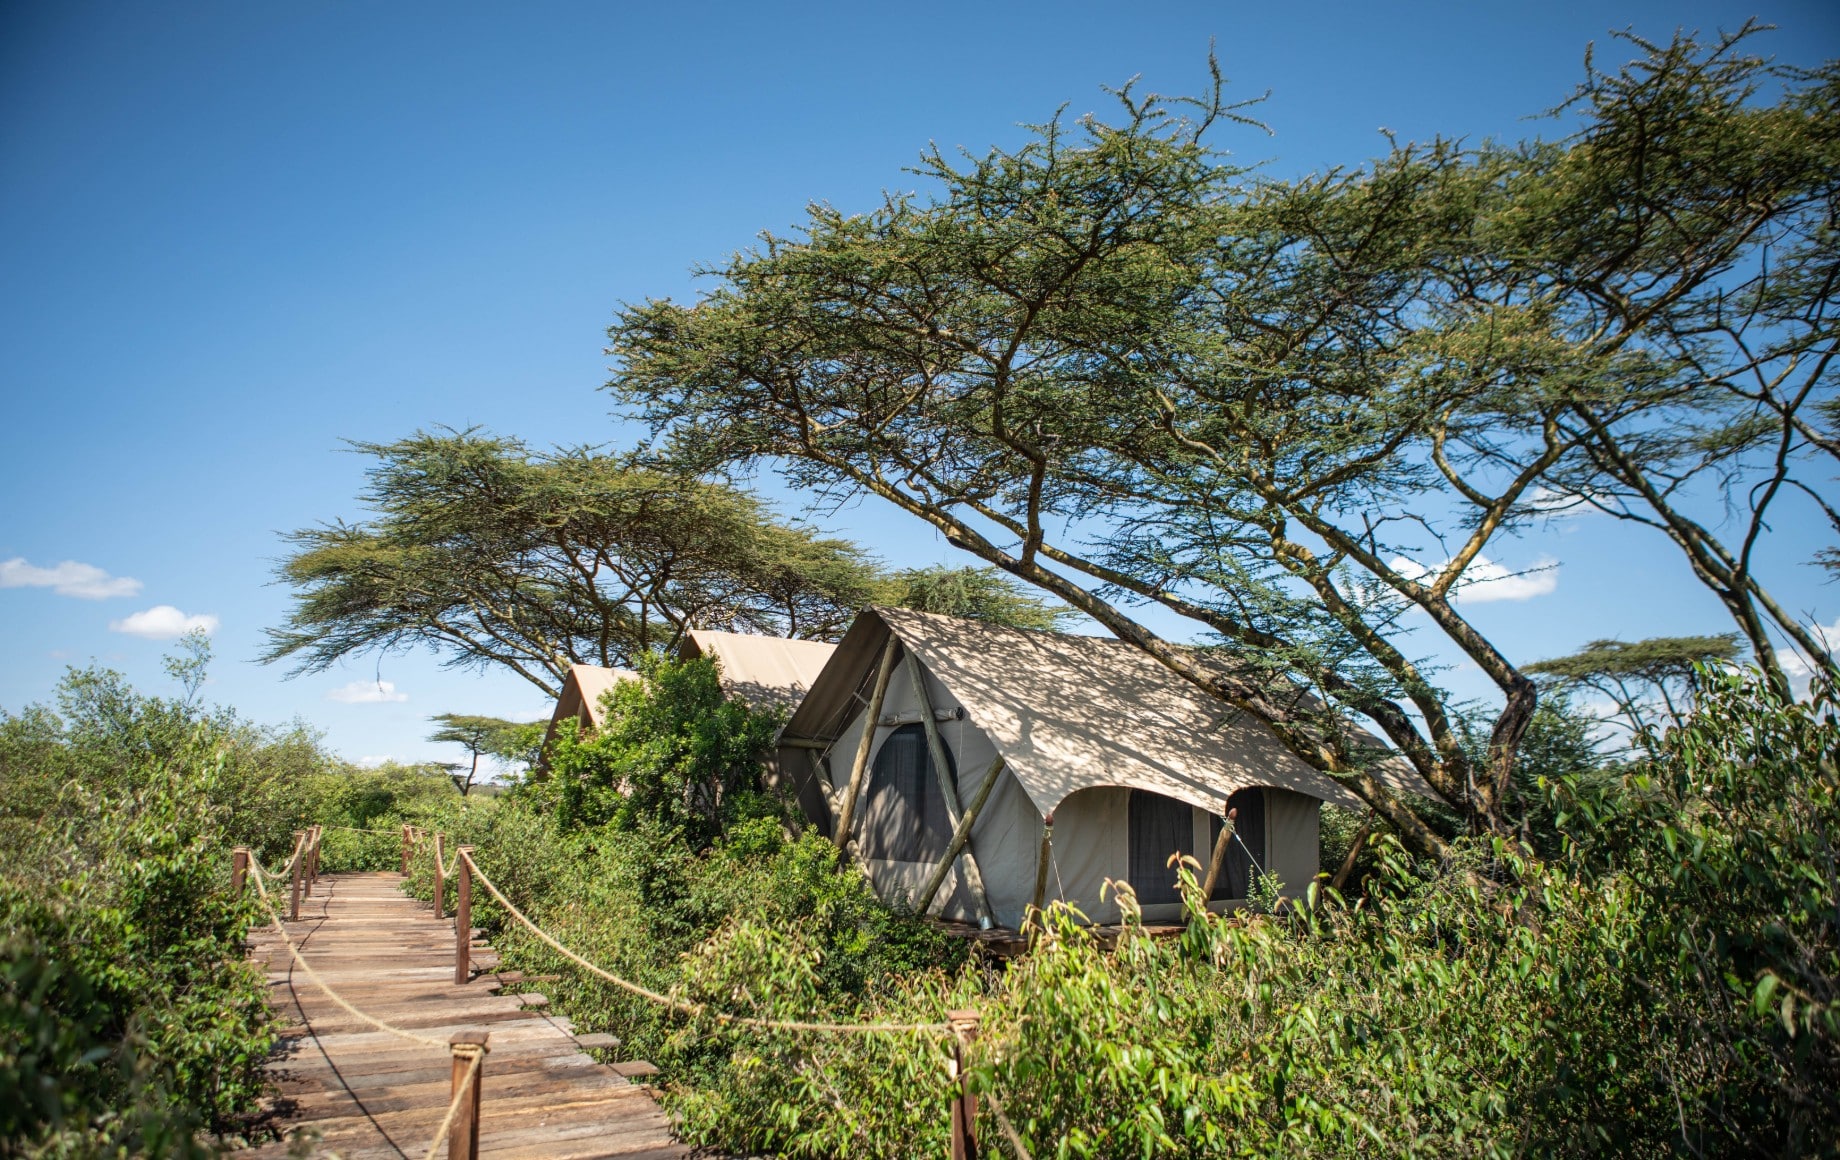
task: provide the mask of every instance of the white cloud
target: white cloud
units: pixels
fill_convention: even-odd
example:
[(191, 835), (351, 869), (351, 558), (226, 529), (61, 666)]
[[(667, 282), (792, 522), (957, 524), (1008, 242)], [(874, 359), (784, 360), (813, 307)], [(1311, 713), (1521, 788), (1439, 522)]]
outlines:
[(406, 693), (398, 692), (393, 682), (378, 680), (374, 681), (355, 681), (327, 693), (327, 699), (337, 702), (350, 704), (404, 702), (410, 699)]
[[(1790, 678), (1793, 689), (1798, 695), (1805, 694), (1810, 687), (1814, 669), (1810, 661), (1794, 649), (1784, 648), (1776, 650), (1776, 658), (1785, 675)], [(1814, 624), (1807, 626), (1815, 639), (1825, 645), (1831, 656), (1840, 653), (1840, 617), (1831, 625)]]
[(200, 630), (208, 634), (215, 632), (220, 623), (218, 616), (207, 614), (188, 615), (172, 605), (158, 605), (149, 609), (134, 613), (123, 619), (111, 621), (109, 627), (113, 631), (155, 640), (175, 638), (194, 630)]
[[(1479, 554), (1469, 563), (1455, 588), (1452, 602), (1460, 604), (1477, 604), (1501, 601), (1522, 601), (1549, 594), (1557, 589), (1559, 562), (1549, 557), (1542, 557), (1527, 569), (1511, 570)], [(1394, 569), (1409, 579), (1423, 580), (1445, 567), (1444, 562), (1432, 569), (1402, 556), (1389, 562)]]
[(356, 759), (355, 764), (364, 768), (375, 768), (396, 760), (392, 755), (366, 755)]
[(94, 600), (134, 596), (144, 587), (141, 581), (126, 577), (112, 577), (104, 570), (93, 565), (67, 560), (49, 568), (30, 565), (22, 556), (0, 562), (0, 588), (50, 588), (58, 595)]
[(1591, 514), (1599, 510), (1586, 500), (1593, 493), (1562, 492), (1543, 486), (1537, 486), (1526, 493), (1523, 504), (1535, 514), (1552, 519), (1563, 519)]

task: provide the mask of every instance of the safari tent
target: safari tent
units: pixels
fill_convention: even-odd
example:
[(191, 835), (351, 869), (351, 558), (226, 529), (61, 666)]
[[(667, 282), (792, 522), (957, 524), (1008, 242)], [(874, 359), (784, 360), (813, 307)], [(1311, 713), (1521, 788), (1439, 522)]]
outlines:
[(598, 729), (603, 722), (602, 697), (618, 683), (639, 677), (634, 670), (586, 665), (577, 663), (570, 666), (544, 737), (543, 748), (545, 754), (562, 722), (572, 719), (578, 721), (583, 735)]
[[(1225, 910), (1241, 904), (1255, 868), (1275, 872), (1288, 896), (1302, 892), (1317, 874), (1320, 803), (1359, 806), (1358, 799), (1292, 755), (1264, 724), (1210, 698), (1139, 650), (1114, 639), (1022, 630), (908, 610), (873, 607), (856, 620), (792, 715), (781, 737), (777, 763), (814, 823), (833, 835), (847, 812), (857, 855), (882, 897), (918, 903), (933, 879), (939, 879), (928, 912), (950, 920), (1019, 928), (1031, 903), (1066, 900), (1095, 922), (1117, 922), (1119, 907), (1102, 885), (1108, 878), (1131, 883), (1147, 920), (1175, 918), (1181, 911), (1170, 854), (1181, 852), (1208, 863), (1225, 805), (1236, 811), (1236, 834), (1210, 906)], [(973, 817), (962, 853), (951, 851), (956, 818)], [(1406, 791), (1424, 789), (1394, 768), (1381, 775)], [(849, 801), (852, 772), (861, 768), (858, 793)]]
[(678, 655), (686, 659), (707, 656), (716, 659), (724, 692), (756, 709), (794, 709), (814, 683), (836, 649), (833, 643), (716, 631), (691, 630), (678, 648)]

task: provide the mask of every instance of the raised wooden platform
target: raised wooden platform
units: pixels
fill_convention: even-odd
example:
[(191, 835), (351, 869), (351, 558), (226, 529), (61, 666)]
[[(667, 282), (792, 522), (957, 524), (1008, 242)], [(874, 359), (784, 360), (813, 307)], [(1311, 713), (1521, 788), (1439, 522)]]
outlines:
[[(498, 980), (486, 973), (459, 987), (453, 983), (453, 922), (435, 920), (431, 908), (402, 894), (400, 874), (324, 875), (288, 933), (327, 985), (360, 1010), (402, 1029), (444, 1041), (456, 1031), (490, 1032), (482, 1089), (480, 1155), (497, 1157), (566, 1158), (617, 1157), (634, 1160), (690, 1156), (690, 1150), (672, 1141), (667, 1120), (647, 1091), (621, 1074), (646, 1074), (631, 1062), (607, 1066), (585, 1053), (565, 1019), (548, 1014), (541, 996), (504, 993)], [(290, 1139), (312, 1140), (312, 1155), (336, 1153), (342, 1159), (425, 1157), (450, 1102), (451, 1062), (448, 1052), (402, 1040), (356, 1019), (332, 1003), (295, 963), (271, 927), (253, 937), (253, 955), (269, 967), (273, 1001), (291, 1027), (276, 1046), (266, 1067), (276, 1087), (273, 1125), (285, 1138), (254, 1150), (258, 1156), (288, 1156)], [(490, 948), (474, 944), (475, 970), (496, 965)]]

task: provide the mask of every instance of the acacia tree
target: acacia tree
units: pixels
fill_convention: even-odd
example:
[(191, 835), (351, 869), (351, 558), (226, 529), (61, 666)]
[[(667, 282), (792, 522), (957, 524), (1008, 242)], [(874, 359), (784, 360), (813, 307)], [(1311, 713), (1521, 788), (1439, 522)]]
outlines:
[(628, 666), (649, 649), (668, 648), (692, 626), (811, 638), (835, 637), (871, 597), (880, 572), (854, 545), (777, 521), (759, 500), (724, 484), (648, 468), (585, 448), (538, 454), (518, 441), (469, 430), (423, 433), (391, 444), (353, 444), (375, 460), (362, 500), (374, 514), (365, 522), (328, 524), (291, 533), (279, 577), (295, 589), (296, 604), (284, 627), (271, 631), (267, 661), (293, 660), (296, 672), (322, 671), (347, 656), (427, 646), (457, 666), (504, 666), (554, 697), (571, 663)]
[(901, 570), (890, 574), (879, 586), (878, 601), (884, 604), (1027, 629), (1050, 631), (1060, 628), (1076, 615), (1072, 610), (1042, 598), (1003, 573), (991, 567), (950, 567), (944, 565)]
[[(939, 190), (930, 200), (891, 195), (875, 213), (853, 216), (816, 206), (800, 238), (773, 238), (714, 272), (720, 284), (692, 307), (656, 300), (624, 309), (611, 330), (615, 394), (645, 414), (690, 464), (776, 459), (801, 487), (872, 492), (936, 526), (954, 544), (1082, 611), (1206, 691), (1265, 720), (1295, 753), (1363, 797), (1415, 847), (1437, 852), (1442, 842), (1405, 801), (1353, 717), (1370, 720), (1434, 792), (1480, 827), (1505, 833), (1515, 755), (1538, 698), (1533, 683), (1464, 614), (1465, 587), (1499, 570), (1484, 551), (1540, 516), (1542, 488), (1591, 457), (1596, 428), (1571, 424), (1580, 407), (1623, 396), (1632, 411), (1667, 398), (1665, 359), (1637, 343), (1646, 315), (1615, 319), (1616, 334), (1581, 327), (1555, 257), (1581, 244), (1575, 214), (1539, 215), (1591, 161), (1592, 134), (1648, 90), (1610, 87), (1567, 141), (1469, 149), (1449, 140), (1399, 148), (1369, 168), (1286, 183), (1256, 182), (1204, 143), (1210, 127), (1240, 115), (1221, 99), (1218, 78), (1210, 100), (1174, 101), (1119, 91), (1120, 123), (1042, 124), (1023, 148), (954, 160), (931, 151), (918, 168)], [(1405, 646), (1399, 618), (1413, 608), (1496, 684), (1503, 698), (1480, 766), (1470, 756), (1446, 699)], [(1647, 130), (1659, 139), (1723, 98), (1732, 77), (1683, 76), (1705, 53), (1686, 40), (1642, 63), (1673, 86)], [(1214, 656), (1177, 647), (1146, 626), (1140, 608), (1177, 612), (1221, 642)], [(1704, 285), (1705, 262), (1682, 261), (1672, 302)], [(1723, 148), (1754, 148), (1752, 124), (1731, 123)]]
[(1610, 700), (1617, 708), (1612, 720), (1624, 726), (1635, 740), (1656, 736), (1662, 723), (1674, 728), (1685, 727), (1693, 705), (1698, 666), (1728, 664), (1741, 655), (1737, 633), (1711, 636), (1653, 638), (1632, 642), (1604, 639), (1592, 641), (1573, 654), (1525, 665), (1525, 671), (1561, 690), (1589, 689)]
[(468, 796), (477, 776), (480, 759), (487, 756), (508, 760), (524, 758), (531, 747), (530, 739), (534, 731), (540, 739), (542, 726), (512, 721), (492, 716), (444, 713), (428, 719), (438, 727), (427, 737), (430, 742), (458, 744), (467, 750), (470, 760), (463, 778), (456, 772), (454, 776), (462, 796)]

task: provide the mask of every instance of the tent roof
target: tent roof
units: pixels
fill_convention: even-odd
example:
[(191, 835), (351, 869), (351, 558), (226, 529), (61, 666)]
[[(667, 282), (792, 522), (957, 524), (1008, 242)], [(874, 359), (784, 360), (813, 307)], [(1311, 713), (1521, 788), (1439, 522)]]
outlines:
[[(1257, 785), (1276, 785), (1340, 805), (1359, 806), (1359, 799), (1290, 753), (1264, 723), (1206, 695), (1139, 649), (1117, 639), (1024, 630), (910, 610), (877, 607), (859, 616), (785, 729), (785, 736), (832, 740), (847, 726), (873, 677), (876, 659), (891, 632), (954, 694), (971, 721), (986, 732), (1039, 811), (1046, 815), (1078, 789), (1109, 784), (1146, 789), (1213, 811), (1236, 789)], [(1396, 789), (1425, 794), (1429, 789), (1403, 762), (1394, 761), (1375, 774)]]
[(679, 648), (683, 656), (713, 656), (719, 663), (723, 691), (755, 708), (796, 707), (817, 679), (837, 647), (832, 643), (716, 631), (692, 630)]
[(557, 723), (568, 718), (581, 716), (585, 712), (591, 726), (597, 729), (603, 724), (604, 716), (601, 699), (606, 692), (622, 681), (638, 678), (639, 674), (633, 670), (573, 664), (565, 679), (551, 720), (550, 733), (554, 732)]

